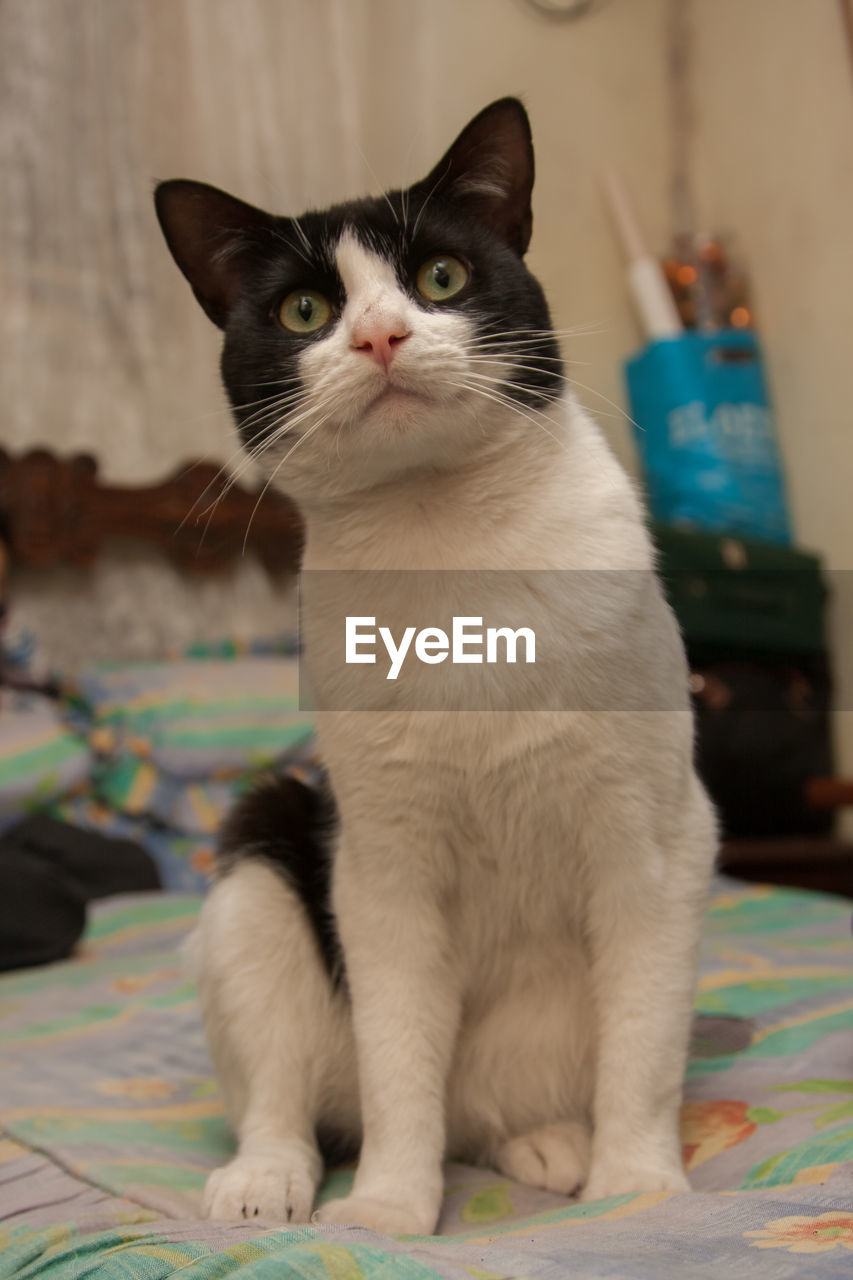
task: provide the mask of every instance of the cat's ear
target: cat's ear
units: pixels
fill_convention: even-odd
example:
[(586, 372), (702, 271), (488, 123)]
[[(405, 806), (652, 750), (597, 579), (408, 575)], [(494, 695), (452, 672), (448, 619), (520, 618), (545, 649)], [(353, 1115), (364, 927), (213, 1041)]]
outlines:
[(429, 175), (412, 189), (427, 198), (436, 194), (461, 205), (523, 257), (529, 245), (532, 229), (531, 195), (534, 181), (534, 158), (530, 126), (526, 110), (517, 98), (507, 97), (493, 103), (482, 111), (469, 123)]
[(175, 261), (190, 284), (197, 299), (211, 320), (223, 329), (242, 285), (248, 259), (261, 234), (271, 232), (276, 221), (272, 216), (212, 186), (182, 178), (159, 183), (155, 191), (155, 206), (159, 222)]

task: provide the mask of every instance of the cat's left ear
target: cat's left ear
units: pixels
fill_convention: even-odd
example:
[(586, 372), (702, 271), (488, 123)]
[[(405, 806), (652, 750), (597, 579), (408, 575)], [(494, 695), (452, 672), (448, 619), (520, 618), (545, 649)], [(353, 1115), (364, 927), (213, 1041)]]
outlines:
[(175, 261), (189, 282), (198, 301), (209, 317), (219, 328), (224, 328), (231, 310), (242, 288), (248, 262), (263, 240), (274, 230), (276, 220), (271, 215), (208, 184), (182, 179), (158, 183), (155, 193), (155, 206), (160, 225)]
[(532, 231), (531, 195), (534, 179), (534, 158), (529, 118), (518, 98), (507, 97), (493, 103), (482, 111), (469, 123), (429, 175), (411, 189), (427, 199), (436, 195), (462, 206), (521, 256), (527, 251)]

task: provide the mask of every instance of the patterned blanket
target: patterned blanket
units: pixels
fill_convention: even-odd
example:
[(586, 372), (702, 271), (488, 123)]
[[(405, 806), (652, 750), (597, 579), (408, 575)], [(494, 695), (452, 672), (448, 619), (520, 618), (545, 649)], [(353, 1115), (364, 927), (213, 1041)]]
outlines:
[[(683, 1117), (684, 1152), (694, 1193), (626, 1196), (584, 1205), (515, 1184), (491, 1170), (450, 1165), (439, 1237), (387, 1239), (361, 1229), (306, 1227), (283, 1231), (268, 1223), (210, 1224), (196, 1217), (205, 1176), (233, 1150), (204, 1044), (192, 986), (183, 975), (178, 946), (192, 924), (199, 899), (171, 894), (108, 901), (95, 913), (80, 952), (73, 961), (0, 979), (0, 1112), (6, 1135), (0, 1142), (0, 1276), (162, 1280), (180, 1270), (197, 1280), (319, 1278), (325, 1280), (584, 1276), (594, 1280), (667, 1280), (671, 1277), (849, 1277), (853, 1272), (853, 962), (849, 903), (823, 896), (721, 883), (708, 914), (694, 1038)], [(340, 1195), (352, 1177), (351, 1168), (331, 1172), (322, 1196)]]
[(37, 695), (4, 695), (0, 717), (0, 832), (30, 813), (45, 811), (76, 826), (134, 840), (150, 852), (166, 889), (190, 893), (204, 891), (213, 865), (216, 833), (235, 798), (265, 770), (301, 762), (311, 749), (312, 717), (299, 707), (299, 669), (292, 636), (254, 644), (245, 652), (231, 642), (160, 661), (101, 664), (68, 681), (58, 702)]

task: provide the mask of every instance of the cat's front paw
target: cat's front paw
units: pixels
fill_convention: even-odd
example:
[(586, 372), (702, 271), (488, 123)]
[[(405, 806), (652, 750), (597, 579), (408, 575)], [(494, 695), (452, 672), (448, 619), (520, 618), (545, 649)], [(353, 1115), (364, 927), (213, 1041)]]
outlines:
[(279, 1223), (307, 1223), (310, 1218), (316, 1191), (318, 1171), (307, 1158), (290, 1159), (274, 1156), (247, 1155), (237, 1157), (228, 1164), (214, 1171), (207, 1180), (202, 1203), (202, 1215), (207, 1218), (227, 1220), (256, 1218)]
[(499, 1170), (519, 1182), (568, 1196), (573, 1194), (585, 1180), (589, 1166), (590, 1142), (588, 1131), (581, 1124), (565, 1121), (546, 1125), (508, 1141), (498, 1151), (496, 1161)]
[(580, 1198), (586, 1202), (622, 1195), (647, 1192), (663, 1192), (678, 1193), (687, 1192), (691, 1189), (683, 1169), (677, 1166), (635, 1163), (628, 1161), (608, 1160), (594, 1163), (588, 1180)]
[(427, 1235), (433, 1233), (437, 1219), (437, 1211), (419, 1210), (406, 1204), (395, 1203), (358, 1195), (351, 1195), (345, 1198), (332, 1200), (321, 1206), (313, 1215), (312, 1222), (322, 1224), (354, 1225), (364, 1227), (385, 1235)]

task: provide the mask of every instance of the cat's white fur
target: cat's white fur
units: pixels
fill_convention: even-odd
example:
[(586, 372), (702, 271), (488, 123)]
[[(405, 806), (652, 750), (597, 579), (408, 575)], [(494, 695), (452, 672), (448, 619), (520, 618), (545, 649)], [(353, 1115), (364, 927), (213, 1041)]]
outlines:
[[(313, 1131), (318, 1121), (364, 1136), (353, 1192), (316, 1212), (320, 1222), (356, 1223), (385, 1232), (431, 1232), (437, 1224), (445, 1154), (483, 1161), (534, 1185), (593, 1198), (636, 1191), (685, 1189), (678, 1120), (704, 900), (715, 847), (715, 820), (692, 765), (692, 723), (681, 640), (652, 571), (653, 557), (636, 494), (594, 424), (570, 394), (544, 412), (490, 401), (495, 385), (470, 376), (502, 369), (469, 360), (474, 331), (460, 313), (417, 308), (381, 257), (345, 235), (336, 252), (347, 299), (340, 323), (302, 358), (302, 378), (318, 408), (280, 478), (307, 517), (303, 627), (312, 680), (333, 706), (340, 651), (329, 634), (319, 569), (512, 570), (499, 580), (521, 596), (540, 651), (559, 651), (561, 661), (528, 667), (464, 668), (466, 681), (501, 679), (502, 711), (426, 711), (417, 669), (389, 685), (383, 710), (322, 712), (316, 728), (342, 818), (332, 889), (351, 998), (331, 989), (299, 899), (269, 867), (247, 859), (213, 888), (202, 913), (194, 950), (209, 1040), (239, 1142), (238, 1155), (209, 1179), (204, 1206), (211, 1216), (307, 1220), (321, 1168)], [(420, 605), (421, 577), (393, 574), (377, 612), (396, 635)], [(356, 349), (355, 337), (376, 320), (407, 336), (386, 372)], [(465, 578), (465, 599), (449, 572), (445, 612), (488, 616), (495, 604)], [(353, 602), (336, 600), (337, 613), (364, 613), (353, 576)], [(549, 596), (537, 589), (536, 574), (557, 569)], [(481, 591), (493, 593), (496, 576), (485, 574)]]

